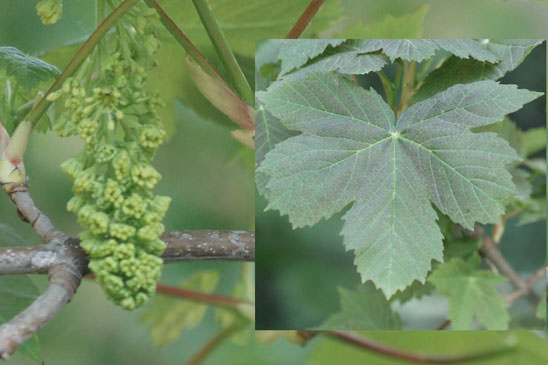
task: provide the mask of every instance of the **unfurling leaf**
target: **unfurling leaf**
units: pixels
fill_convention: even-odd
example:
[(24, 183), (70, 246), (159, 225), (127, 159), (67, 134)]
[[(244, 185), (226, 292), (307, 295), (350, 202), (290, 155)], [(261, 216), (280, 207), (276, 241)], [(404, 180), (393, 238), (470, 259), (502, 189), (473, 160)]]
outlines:
[(393, 111), (374, 90), (365, 90), (344, 77), (330, 73), (312, 73), (305, 79), (290, 81), (259, 96), (266, 108), (287, 128), (303, 132), (278, 144), (266, 156), (257, 171), (268, 179), (264, 193), (269, 202), (268, 209), (276, 209), (287, 216), (294, 227), (313, 225), (323, 218), (328, 218), (351, 203), (351, 207), (342, 218), (345, 222), (342, 232), (347, 249), (355, 251), (355, 263), (363, 281), (371, 280), (389, 297), (417, 280), (423, 283), (433, 260), (442, 261), (442, 236), (436, 223), (437, 217), (431, 203), (455, 222), (471, 230), (475, 222), (494, 224), (505, 210), (505, 204), (515, 192), (512, 177), (505, 166), (520, 159), (515, 151), (493, 133), (474, 133), (469, 129), (497, 122), (541, 94), (490, 81), (455, 86), (407, 109), (396, 120)]
[(254, 129), (254, 118), (253, 109), (239, 98), (227, 85), (218, 79), (213, 77), (208, 74), (188, 55), (186, 59), (190, 74), (195, 84), (202, 94), (218, 109), (243, 128), (250, 129)]

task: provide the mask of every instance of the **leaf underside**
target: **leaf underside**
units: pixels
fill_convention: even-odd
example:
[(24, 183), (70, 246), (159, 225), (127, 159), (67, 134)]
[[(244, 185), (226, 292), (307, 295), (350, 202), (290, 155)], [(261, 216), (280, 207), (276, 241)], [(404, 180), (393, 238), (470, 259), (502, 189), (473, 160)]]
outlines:
[(496, 291), (495, 287), (505, 282), (506, 278), (493, 272), (482, 270), (476, 270), (472, 264), (459, 258), (455, 258), (441, 265), (430, 275), (429, 279), (440, 291), (450, 294), (450, 310), (448, 314), (453, 330), (469, 330), (474, 318), (489, 330), (507, 330), (509, 321), (509, 316), (506, 309), (508, 305), (504, 298)]
[(306, 79), (289, 81), (258, 96), (266, 108), (288, 128), (302, 133), (277, 144), (260, 165), (257, 172), (266, 176), (267, 181), (264, 193), (269, 203), (267, 209), (276, 209), (288, 215), (293, 227), (313, 225), (323, 218), (327, 218), (351, 204), (343, 218), (345, 222), (342, 231), (346, 248), (355, 251), (355, 263), (363, 281), (371, 280), (389, 297), (417, 280), (423, 283), (433, 260), (442, 261), (442, 236), (436, 223), (437, 217), (431, 203), (455, 222), (471, 230), (475, 222), (494, 223), (504, 211), (505, 203), (516, 191), (506, 165), (519, 159), (515, 151), (494, 133), (473, 133), (469, 129), (494, 123), (540, 94), (491, 81), (454, 86), (405, 110), (396, 121), (393, 111), (374, 90), (366, 90), (356, 85), (343, 76), (332, 73), (310, 73)]
[(4, 68), (9, 76), (13, 76), (25, 89), (30, 90), (41, 82), (60, 75), (60, 71), (55, 67), (37, 58), (25, 55), (23, 52), (13, 47), (0, 47), (0, 69)]

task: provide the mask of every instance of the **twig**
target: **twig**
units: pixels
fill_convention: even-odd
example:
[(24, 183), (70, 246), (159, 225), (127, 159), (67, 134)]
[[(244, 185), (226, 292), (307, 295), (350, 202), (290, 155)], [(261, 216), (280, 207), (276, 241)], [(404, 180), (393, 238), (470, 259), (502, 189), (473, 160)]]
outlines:
[(451, 320), (446, 320), (436, 329), (439, 330), (443, 330), (449, 326), (451, 322)]
[(19, 216), (25, 221), (30, 223), (32, 227), (43, 242), (50, 242), (55, 239), (62, 242), (68, 239), (68, 236), (54, 227), (51, 221), (47, 215), (39, 210), (35, 205), (30, 195), (26, 184), (9, 184), (9, 187), (4, 187), (13, 203), (16, 205)]
[(224, 328), (213, 337), (197, 352), (190, 358), (187, 364), (190, 365), (197, 365), (203, 362), (208, 355), (214, 350), (228, 337), (239, 328), (236, 324), (234, 324)]
[(254, 261), (255, 253), (255, 236), (254, 232), (244, 231), (223, 231), (203, 230), (201, 231), (178, 231), (166, 232), (161, 238), (168, 246), (162, 256), (165, 262), (200, 260), (249, 261)]
[(476, 360), (481, 358), (485, 358), (499, 355), (507, 352), (513, 350), (513, 347), (507, 346), (483, 352), (469, 354), (445, 356), (435, 355), (429, 355), (405, 351), (391, 347), (352, 333), (340, 331), (328, 331), (327, 334), (334, 338), (361, 348), (394, 358), (411, 362), (424, 363), (451, 363), (455, 362)]
[(299, 38), (308, 26), (323, 4), (326, 0), (312, 0), (308, 6), (304, 11), (295, 24), (286, 36), (285, 39), (294, 39)]
[(472, 235), (482, 240), (483, 244), (478, 251), (496, 267), (499, 272), (507, 278), (515, 290), (523, 291), (523, 295), (534, 305), (538, 304), (539, 299), (538, 295), (528, 288), (526, 283), (520, 278), (518, 274), (505, 258), (500, 251), (490, 236), (486, 235), (483, 229), (480, 225), (477, 225)]
[[(51, 266), (48, 271), (49, 277), (49, 286), (32, 304), (16, 316), (10, 321), (0, 326), (0, 359), (8, 359), (10, 355), (14, 353), (18, 347), (52, 319), (56, 314), (60, 310), (71, 300), (79, 285), (81, 280), (81, 273), (85, 271), (87, 267), (87, 258), (81, 255), (81, 251), (64, 245), (63, 249), (64, 255), (57, 255), (59, 262)], [(45, 260), (49, 262), (50, 258)]]
[(525, 290), (519, 290), (521, 289), (516, 290), (509, 295), (505, 298), (508, 304), (512, 304), (516, 300), (532, 291), (533, 288), (537, 281), (545, 277), (546, 268), (543, 266), (535, 272), (535, 274), (528, 279), (525, 283)]
[(56, 251), (49, 243), (44, 245), (27, 247), (0, 247), (0, 272), (2, 275), (25, 274), (46, 274), (55, 263), (59, 261), (58, 253)]
[(239, 95), (248, 105), (254, 105), (254, 94), (227, 41), (222, 30), (213, 14), (210, 6), (206, 0), (192, 0), (212, 43), (225, 67), (230, 79)]
[(86, 41), (80, 48), (59, 77), (55, 81), (45, 94), (31, 111), (25, 119), (35, 126), (41, 117), (45, 112), (51, 103), (51, 102), (46, 99), (52, 93), (60, 88), (66, 79), (73, 75), (92, 51), (95, 46), (116, 23), (119, 19), (131, 9), (140, 0), (125, 0), (100, 24)]
[(173, 36), (176, 40), (195, 61), (212, 76), (214, 76), (228, 86), (228, 84), (214, 66), (209, 61), (198, 49), (186, 35), (169, 16), (156, 0), (144, 0), (148, 5), (156, 10), (160, 17), (160, 21)]

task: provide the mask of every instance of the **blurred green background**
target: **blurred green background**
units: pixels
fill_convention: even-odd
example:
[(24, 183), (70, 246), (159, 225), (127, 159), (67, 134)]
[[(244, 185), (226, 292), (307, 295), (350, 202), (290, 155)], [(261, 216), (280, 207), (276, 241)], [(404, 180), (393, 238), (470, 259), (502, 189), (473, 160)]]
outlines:
[[(173, 202), (165, 221), (167, 229), (253, 229), (253, 211), (252, 156), (228, 135), (233, 126), (199, 95), (184, 72), (183, 54), (173, 42), (162, 48), (161, 69), (150, 82), (167, 91), (164, 96), (168, 103), (176, 97), (182, 100), (170, 114), (175, 120), (172, 139), (158, 152), (156, 163), (164, 178), (155, 190), (159, 193), (172, 195)], [(220, 328), (209, 308), (204, 321), (197, 327), (184, 333), (179, 340), (160, 349), (152, 345), (145, 327), (137, 322), (142, 310), (127, 313), (109, 302), (95, 283), (85, 280), (75, 297), (38, 335), (45, 364), (181, 364)], [(423, 36), (428, 37), (544, 37), (548, 32), (548, 4), (537, 2), (507, 2), (487, 0), (431, 1), (423, 26)], [(55, 25), (43, 26), (33, 10), (37, 0), (0, 0), (0, 46), (13, 46), (33, 55), (40, 55), (64, 44), (83, 39), (94, 29), (94, 0), (64, 0), (64, 17)], [(287, 262), (277, 264), (288, 269), (276, 279), (284, 293), (272, 300), (279, 302), (298, 300), (322, 287), (331, 288), (333, 283), (322, 281), (318, 275), (290, 268), (290, 262), (328, 260), (322, 270), (336, 277), (355, 275), (351, 264), (338, 274), (333, 268), (351, 257), (343, 252), (337, 232), (340, 227), (336, 218), (331, 221), (334, 227), (324, 226), (314, 233), (299, 231), (293, 233), (312, 238), (313, 247), (292, 244), (285, 220), (275, 215), (271, 229), (260, 230), (274, 238), (279, 248), (273, 247), (273, 261), (280, 248), (289, 246)], [(71, 182), (59, 169), (60, 163), (80, 150), (81, 142), (76, 139), (60, 139), (50, 133), (33, 135), (26, 160), (32, 195), (39, 207), (48, 213), (56, 225), (73, 235), (80, 231), (73, 216), (65, 211), (65, 204), (70, 196)], [(350, 364), (367, 362), (378, 363), (385, 358), (367, 352), (353, 350), (336, 342), (318, 338), (304, 348), (282, 341), (268, 347), (251, 342), (245, 347), (228, 341), (208, 358), (208, 364), (287, 364), (344, 362)], [(482, 349), (516, 336), (505, 334), (469, 334), (459, 337), (455, 334), (442, 333), (434, 340), (411, 332), (397, 336), (379, 332), (368, 336), (400, 346), (423, 351), (452, 351)], [(342, 15), (351, 23), (360, 20), (371, 22), (389, 14), (397, 17), (429, 2), (425, 1), (342, 0)], [(167, 264), (161, 282), (176, 285), (200, 268), (220, 270), (222, 279), (216, 292), (229, 295), (240, 271), (240, 265), (232, 263)], [(13, 205), (5, 195), (0, 194), (1, 227), (4, 234), (0, 241), (4, 245), (39, 243), (29, 226), (18, 219)], [(264, 6), (250, 17), (249, 23), (273, 23), (268, 7)], [(48, 56), (51, 61), (63, 68), (73, 51), (73, 47)], [(240, 45), (239, 57), (250, 74), (253, 66), (251, 41), (246, 53)], [(528, 350), (547, 344), (534, 334), (525, 334), (522, 340)], [(309, 322), (320, 315), (317, 308), (293, 307)], [(190, 0), (168, 1), (171, 10), (180, 8), (186, 11), (192, 5)], [(8, 364), (33, 364), (33, 361), (16, 354)], [(335, 295), (320, 298), (326, 309), (337, 303)], [(276, 31), (270, 27), (270, 37), (281, 37), (288, 31), (287, 27)], [(210, 57), (213, 53), (204, 36), (205, 41), (198, 46)], [(228, 12), (242, 10), (237, 0), (228, 3)], [(326, 258), (322, 247), (341, 251)], [(191, 38), (204, 31), (193, 23)], [(34, 277), (41, 288), (46, 285), (46, 277)], [(177, 19), (185, 30), (189, 28), (182, 14)], [(250, 26), (248, 38), (257, 36)], [(544, 237), (544, 230), (539, 226), (537, 235)], [(516, 356), (512, 363), (519, 363), (521, 358)], [(536, 75), (537, 82), (546, 79)]]

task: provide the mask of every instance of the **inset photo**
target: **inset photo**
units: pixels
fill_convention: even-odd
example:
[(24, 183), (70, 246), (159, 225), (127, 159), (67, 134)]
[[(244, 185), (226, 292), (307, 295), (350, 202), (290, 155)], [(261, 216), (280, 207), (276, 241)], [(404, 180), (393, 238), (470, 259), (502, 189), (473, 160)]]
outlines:
[(546, 249), (546, 43), (541, 39), (270, 39), (256, 42), (256, 214), (256, 330), (365, 330), (434, 329), (474, 330), (545, 329), (546, 312), (545, 271)]

